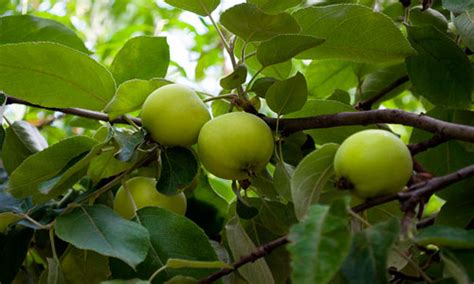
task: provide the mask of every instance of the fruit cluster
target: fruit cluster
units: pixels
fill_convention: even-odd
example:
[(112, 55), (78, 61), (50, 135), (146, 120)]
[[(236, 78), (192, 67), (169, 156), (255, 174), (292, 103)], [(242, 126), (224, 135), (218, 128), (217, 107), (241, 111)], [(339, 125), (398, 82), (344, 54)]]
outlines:
[[(153, 140), (164, 146), (177, 146), (188, 147), (197, 143), (198, 158), (208, 172), (220, 178), (232, 180), (245, 180), (263, 170), (271, 159), (274, 148), (274, 138), (271, 130), (265, 122), (256, 116), (245, 112), (231, 112), (212, 119), (206, 106), (192, 89), (178, 84), (170, 84), (156, 90), (148, 96), (143, 105), (141, 116), (143, 125), (147, 130)], [(390, 132), (382, 130), (365, 130), (352, 135), (341, 144), (334, 158), (334, 166), (338, 188), (351, 189), (353, 194), (362, 198), (372, 198), (377, 196), (391, 194), (399, 191), (405, 186), (412, 174), (412, 161), (410, 153), (407, 148), (399, 138)], [(136, 210), (146, 206), (157, 206), (166, 208), (179, 214), (186, 214), (186, 199), (183, 193), (172, 196), (163, 195), (155, 189), (156, 183), (155, 179), (146, 177), (136, 177), (127, 181), (117, 192), (114, 204), (115, 210), (125, 218), (133, 218)]]
[[(259, 172), (267, 165), (273, 153), (274, 141), (271, 129), (259, 117), (243, 112), (235, 112), (222, 115), (212, 120), (207, 107), (192, 89), (178, 84), (171, 84), (159, 88), (149, 95), (143, 105), (141, 116), (143, 125), (148, 131), (153, 140), (164, 146), (179, 146), (188, 147), (196, 143), (200, 160), (205, 168), (212, 174), (218, 177), (231, 180), (240, 180), (247, 179)], [(186, 200), (183, 193), (173, 196), (167, 196), (160, 193), (155, 189), (156, 182), (153, 178), (136, 177), (127, 181), (119, 190), (116, 195), (114, 205), (115, 210), (125, 218), (133, 218), (135, 210), (148, 206), (159, 206), (181, 214), (185, 214), (186, 206)]]

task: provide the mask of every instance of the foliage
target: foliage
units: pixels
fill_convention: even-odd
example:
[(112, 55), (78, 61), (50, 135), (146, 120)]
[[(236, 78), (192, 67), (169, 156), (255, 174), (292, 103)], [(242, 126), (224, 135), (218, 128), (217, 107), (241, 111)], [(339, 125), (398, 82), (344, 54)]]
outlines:
[[(0, 158), (0, 283), (189, 283), (218, 281), (225, 283), (416, 283), (420, 282), (469, 283), (474, 282), (474, 55), (474, 2), (457, 0), (423, 1), (423, 7), (414, 1), (334, 0), (313, 1), (295, 0), (142, 0), (132, 1), (56, 0), (0, 1)], [(179, 83), (193, 88), (215, 117), (230, 112), (247, 112), (260, 118), (271, 127), (276, 148), (270, 161), (259, 173), (249, 172), (250, 178), (231, 182), (214, 176), (202, 166), (197, 147), (174, 147), (157, 144), (141, 124), (140, 109), (150, 93), (169, 83)], [(332, 162), (340, 143), (357, 131), (379, 128), (397, 133), (408, 146), (415, 162), (413, 174), (404, 191), (363, 201), (337, 186)], [(158, 207), (141, 208), (132, 221), (123, 218), (111, 209), (115, 193), (127, 179), (137, 176), (156, 178), (158, 191), (169, 196), (184, 192), (188, 206), (185, 217)], [(245, 152), (237, 147), (261, 147), (261, 137), (246, 137), (241, 146), (224, 137), (222, 149), (230, 149), (238, 156)], [(239, 132), (237, 127), (225, 131)]]

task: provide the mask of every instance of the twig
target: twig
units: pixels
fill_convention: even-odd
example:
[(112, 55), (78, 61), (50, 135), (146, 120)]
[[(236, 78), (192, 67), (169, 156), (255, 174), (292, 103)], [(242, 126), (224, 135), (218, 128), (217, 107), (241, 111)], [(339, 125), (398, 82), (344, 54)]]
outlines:
[(431, 216), (424, 219), (423, 219), (416, 224), (416, 228), (419, 229), (425, 228), (434, 224), (435, 220), (437, 216), (437, 214), (435, 214)]
[(387, 203), (398, 199), (398, 195), (396, 194), (392, 194), (394, 195), (389, 195), (367, 199), (365, 202), (358, 205), (352, 208), (352, 212), (353, 211), (357, 213), (366, 210), (381, 204)]
[[(286, 135), (307, 129), (324, 128), (352, 125), (367, 125), (375, 123), (390, 123), (411, 126), (440, 135), (447, 138), (453, 138), (474, 143), (474, 127), (466, 125), (457, 124), (443, 121), (422, 114), (418, 114), (395, 109), (380, 109), (361, 112), (344, 112), (333, 114), (322, 115), (310, 117), (281, 119), (280, 122), (282, 129)], [(262, 117), (273, 129), (276, 125), (276, 118)]]
[(23, 213), (21, 213), (17, 215), (19, 215), (23, 218), (27, 220), (36, 226), (40, 229), (45, 229), (49, 230), (52, 226), (53, 223), (45, 224), (40, 223), (31, 217), (27, 214)]
[(233, 269), (222, 269), (217, 272), (212, 274), (205, 278), (199, 280), (198, 283), (200, 284), (211, 283), (217, 280), (226, 275), (231, 273), (236, 270), (240, 267), (250, 262), (254, 262), (259, 259), (269, 254), (274, 250), (279, 247), (289, 243), (288, 237), (284, 236), (280, 238), (258, 247), (256, 250), (248, 255), (241, 258), (237, 261), (232, 264)]
[(233, 99), (237, 97), (237, 95), (233, 94), (228, 94), (226, 95), (221, 95), (208, 98), (203, 100), (204, 103), (216, 100), (225, 99)]
[(400, 200), (403, 206), (402, 210), (405, 211), (418, 203), (421, 198), (426, 196), (430, 196), (434, 193), (450, 185), (474, 175), (474, 164), (444, 176), (435, 177), (427, 181), (415, 184), (409, 187), (408, 191), (390, 195), (378, 197), (366, 200), (365, 202), (352, 208), (353, 212), (358, 212), (395, 200)]
[(416, 198), (420, 198), (424, 196), (429, 196), (438, 191), (444, 188), (461, 180), (465, 179), (469, 177), (474, 176), (474, 164), (473, 164), (457, 171), (441, 177), (436, 177), (425, 182), (421, 185), (417, 184), (414, 185), (410, 188), (414, 188), (412, 192), (405, 192), (399, 193), (400, 198), (403, 199), (408, 198), (412, 199)]
[(404, 76), (399, 78), (395, 81), (390, 84), (373, 96), (365, 100), (361, 101), (356, 105), (356, 109), (361, 110), (369, 110), (371, 109), (373, 104), (375, 103), (391, 91), (409, 81), (409, 79), (408, 74)]
[[(91, 119), (113, 123), (129, 124), (123, 115), (115, 119), (111, 120), (107, 114), (100, 112), (93, 111), (77, 108), (60, 108), (46, 107), (35, 104), (13, 97), (8, 97), (6, 104), (20, 104), (38, 108), (61, 112), (66, 114), (70, 114)], [(141, 120), (137, 118), (130, 118), (136, 125), (141, 125)]]
[(409, 280), (412, 281), (423, 281), (424, 279), (420, 276), (413, 276), (407, 275), (403, 273), (396, 270), (396, 268), (392, 267), (390, 267), (388, 271), (389, 273), (395, 277), (395, 279)]
[(431, 139), (417, 143), (408, 145), (408, 147), (412, 155), (413, 156), (417, 154), (425, 151), (431, 148), (433, 148), (437, 146), (450, 140), (450, 139), (438, 134), (435, 134)]

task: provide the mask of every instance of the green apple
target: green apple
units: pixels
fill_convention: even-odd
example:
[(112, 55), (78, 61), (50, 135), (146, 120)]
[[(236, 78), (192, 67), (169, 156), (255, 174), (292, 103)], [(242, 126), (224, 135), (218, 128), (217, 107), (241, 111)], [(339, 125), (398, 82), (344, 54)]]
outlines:
[(197, 141), (200, 129), (211, 118), (206, 104), (204, 104), (193, 90), (185, 86), (177, 84), (171, 84), (159, 88), (150, 94), (145, 101), (142, 108), (141, 117), (143, 125), (150, 133), (153, 140), (165, 146), (189, 146), (195, 144)]
[(232, 112), (220, 116), (206, 123), (201, 130), (198, 141), (198, 152), (200, 161), (209, 172), (218, 177), (231, 180), (242, 180), (248, 178), (264, 169), (273, 154), (274, 142), (272, 131), (265, 122), (256, 116), (245, 112)]
[(352, 188), (354, 194), (359, 197), (364, 198), (372, 198), (378, 196), (386, 195), (398, 192), (406, 185), (412, 174), (413, 168), (411, 155), (408, 149), (402, 141), (395, 135), (387, 131), (381, 130), (365, 130), (354, 134), (347, 138), (340, 146), (336, 153), (334, 161), (334, 168), (340, 187)]
[(137, 210), (149, 206), (154, 206), (164, 208), (179, 214), (184, 215), (186, 211), (186, 198), (183, 192), (172, 196), (169, 196), (162, 194), (156, 190), (156, 179), (145, 177), (135, 177), (125, 181), (126, 190), (124, 186), (120, 187), (116, 194), (113, 205), (116, 212), (123, 217), (127, 219), (131, 219), (136, 215), (132, 201), (132, 198), (136, 206)]

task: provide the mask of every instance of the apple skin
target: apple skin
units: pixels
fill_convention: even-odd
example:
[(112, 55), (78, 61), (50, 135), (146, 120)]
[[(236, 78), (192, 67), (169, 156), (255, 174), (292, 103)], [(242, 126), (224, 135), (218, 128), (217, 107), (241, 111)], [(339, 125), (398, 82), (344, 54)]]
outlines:
[[(145, 177), (135, 177), (126, 181), (127, 188), (134, 200), (137, 210), (149, 206), (155, 206), (167, 209), (181, 215), (184, 215), (186, 211), (186, 198), (183, 192), (172, 196), (167, 196), (157, 191), (155, 187), (156, 185), (156, 179)], [(127, 219), (132, 219), (135, 215), (135, 211), (132, 203), (126, 190), (121, 186), (115, 195), (114, 204), (113, 203), (114, 209), (118, 214)]]
[(256, 116), (245, 112), (232, 112), (217, 117), (205, 124), (201, 130), (198, 141), (198, 152), (200, 161), (209, 172), (218, 177), (231, 180), (240, 180), (247, 179), (252, 175), (257, 173), (264, 169), (273, 154), (274, 144), (274, 138), (271, 130), (265, 122)]
[(347, 138), (341, 145), (336, 153), (334, 161), (334, 170), (339, 181), (344, 180), (353, 186), (352, 191), (355, 195), (361, 198), (371, 198), (395, 193), (400, 191), (406, 184), (412, 175), (413, 167), (411, 155), (408, 149), (402, 141), (396, 135), (384, 130), (365, 130), (354, 134)]
[(201, 128), (211, 117), (206, 104), (202, 102), (195, 92), (191, 89), (185, 86), (177, 84), (170, 84), (159, 88), (150, 94), (145, 101), (142, 108), (141, 117), (143, 125), (150, 133), (153, 140), (165, 146), (190, 146), (196, 143)]

